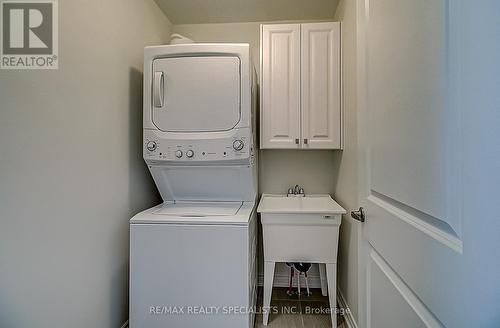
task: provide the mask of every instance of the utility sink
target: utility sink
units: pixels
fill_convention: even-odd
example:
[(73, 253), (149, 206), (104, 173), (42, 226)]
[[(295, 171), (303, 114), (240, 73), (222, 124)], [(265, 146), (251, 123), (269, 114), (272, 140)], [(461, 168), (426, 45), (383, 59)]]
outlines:
[[(313, 195), (302, 197), (288, 197), (284, 195), (272, 195), (264, 194), (261, 199), (257, 210), (261, 215), (261, 219), (263, 235), (264, 257), (264, 311), (269, 308), (275, 267), (275, 262), (298, 262), (319, 263), (321, 278), (321, 287), (323, 295), (329, 294), (329, 300), (332, 308), (335, 309), (336, 299), (336, 268), (338, 248), (339, 229), (341, 222), (341, 216), (347, 212), (328, 195)], [(335, 310), (331, 316), (332, 326), (336, 328), (336, 319)], [(269, 313), (264, 312), (263, 323), (267, 325)]]
[(280, 262), (292, 261), (297, 262), (336, 263), (339, 227), (341, 223), (341, 215), (347, 212), (328, 195), (314, 195), (302, 197), (288, 197), (284, 195), (272, 195), (264, 194), (261, 199), (257, 210), (261, 215), (261, 221), (263, 228), (264, 258), (271, 261)]
[(284, 195), (266, 195), (265, 193), (262, 197), (258, 207), (258, 213), (281, 213), (294, 214), (298, 213), (333, 214), (331, 215), (340, 214), (344, 214), (347, 212), (328, 195), (314, 195), (302, 197), (293, 197), (295, 196), (288, 197)]

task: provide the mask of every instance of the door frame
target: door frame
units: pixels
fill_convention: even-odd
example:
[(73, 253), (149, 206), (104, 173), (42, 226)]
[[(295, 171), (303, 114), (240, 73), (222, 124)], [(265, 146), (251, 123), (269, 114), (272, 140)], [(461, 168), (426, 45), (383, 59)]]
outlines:
[[(366, 153), (360, 146), (359, 140), (366, 139), (365, 132), (360, 127), (367, 112), (366, 101), (367, 96), (366, 79), (366, 28), (367, 10), (365, 6), (369, 0), (356, 0), (356, 81), (357, 113), (357, 138), (358, 142), (357, 153), (358, 165), (357, 169), (358, 173), (358, 201), (362, 204), (363, 197), (366, 197), (366, 184), (364, 181), (368, 178), (366, 160)], [(364, 238), (363, 228), (363, 224), (359, 222), (359, 229), (357, 229), (358, 247), (358, 252), (357, 256), (358, 260), (358, 327), (362, 328), (367, 327), (368, 316), (365, 299), (367, 294), (366, 283), (366, 261), (364, 260), (367, 254), (367, 242)]]

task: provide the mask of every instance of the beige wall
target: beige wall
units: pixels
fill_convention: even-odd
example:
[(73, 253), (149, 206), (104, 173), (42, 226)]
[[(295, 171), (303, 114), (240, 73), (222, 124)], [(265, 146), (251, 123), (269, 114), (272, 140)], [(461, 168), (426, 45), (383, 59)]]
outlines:
[(143, 46), (168, 41), (170, 23), (152, 0), (91, 0), (87, 1), (59, 1), (59, 71), (0, 71), (0, 327), (86, 327), (120, 327), (127, 318), (128, 310), (128, 219), (140, 210), (159, 202), (158, 195), (142, 159), (142, 82)]
[[(336, 200), (349, 212), (359, 207), (358, 194), (358, 167), (357, 154), (358, 150), (357, 137), (357, 104), (356, 75), (356, 1), (350, 0), (341, 0), (337, 8), (335, 19), (342, 22), (342, 41), (343, 75), (344, 126), (345, 146), (344, 151), (335, 153), (335, 161), (339, 175), (335, 185), (335, 192)], [(351, 219), (349, 215), (345, 215), (342, 222), (339, 246), (338, 283), (340, 291), (345, 298), (356, 320), (358, 316), (358, 235), (360, 231), (360, 226), (358, 222)]]

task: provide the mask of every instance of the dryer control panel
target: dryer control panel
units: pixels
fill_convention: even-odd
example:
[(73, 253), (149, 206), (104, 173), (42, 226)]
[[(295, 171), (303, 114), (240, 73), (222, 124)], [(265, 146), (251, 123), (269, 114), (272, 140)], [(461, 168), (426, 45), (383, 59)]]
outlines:
[(184, 162), (199, 162), (222, 161), (235, 161), (244, 159), (253, 158), (253, 146), (251, 138), (245, 133), (236, 133), (231, 136), (221, 138), (207, 139), (177, 139), (171, 138), (165, 139), (160, 137), (152, 131), (145, 130), (143, 146), (143, 155), (145, 160)]

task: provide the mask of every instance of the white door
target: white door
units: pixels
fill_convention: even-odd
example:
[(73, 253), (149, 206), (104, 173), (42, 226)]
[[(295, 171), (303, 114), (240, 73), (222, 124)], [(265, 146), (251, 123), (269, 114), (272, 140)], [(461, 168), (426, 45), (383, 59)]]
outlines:
[(341, 148), (341, 95), (340, 81), (341, 77), (340, 70), (341, 59), (340, 44), (340, 31), (341, 27), (340, 22), (328, 22), (326, 23), (310, 23), (301, 25), (301, 82), (302, 136), (303, 148), (334, 149)]
[(153, 71), (152, 110), (153, 122), (160, 130), (168, 132), (181, 132), (222, 131), (229, 130), (238, 124), (241, 115), (240, 100), (240, 62), (238, 57), (230, 56), (199, 56), (195, 57), (184, 57), (162, 58), (153, 60)]
[(498, 94), (500, 89), (500, 2), (493, 0), (476, 1), (414, 0), (358, 0), (358, 79), (360, 170), (361, 204), (366, 212), (366, 222), (362, 224), (362, 236), (360, 246), (360, 327), (385, 328), (430, 327), (500, 327), (500, 191), (500, 98)]
[(262, 25), (261, 30), (261, 117), (262, 124), (261, 129), (261, 148), (300, 148), (300, 137), (300, 24), (280, 24), (278, 25)]

